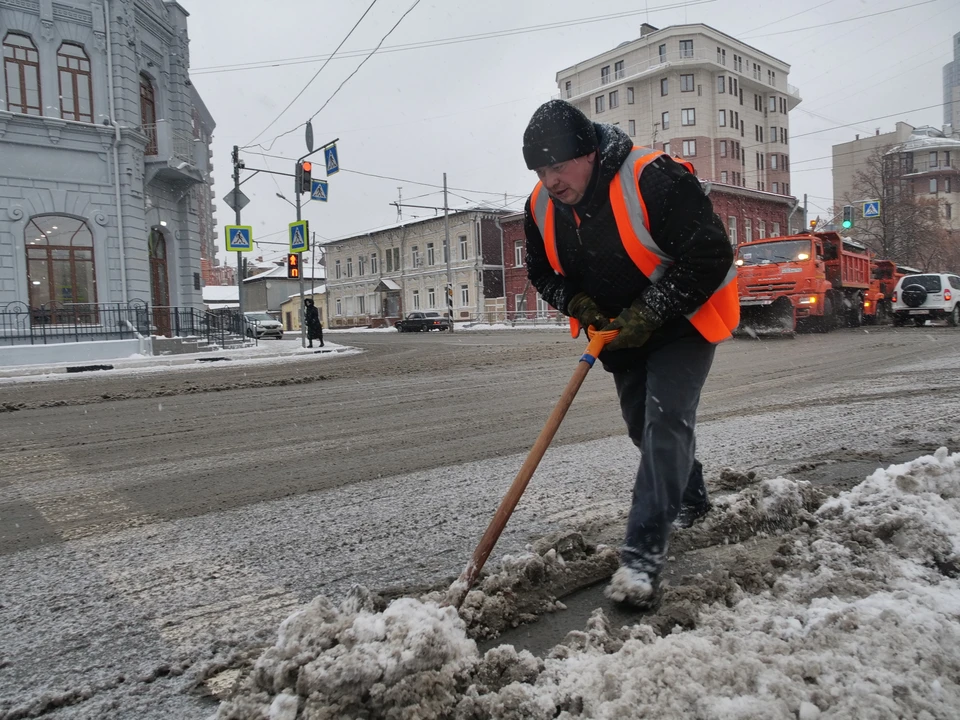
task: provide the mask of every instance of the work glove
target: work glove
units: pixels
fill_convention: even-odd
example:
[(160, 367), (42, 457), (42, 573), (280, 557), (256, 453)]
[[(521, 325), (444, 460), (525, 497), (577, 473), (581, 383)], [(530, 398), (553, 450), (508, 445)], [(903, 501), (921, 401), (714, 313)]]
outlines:
[(662, 321), (657, 313), (653, 310), (641, 299), (637, 299), (614, 319), (603, 327), (603, 331), (618, 330), (619, 332), (615, 338), (604, 346), (604, 350), (614, 351), (631, 348), (639, 348), (647, 342), (655, 330), (662, 325)]
[(600, 329), (610, 321), (608, 317), (602, 313), (594, 300), (584, 292), (580, 292), (573, 297), (568, 303), (567, 308), (567, 314), (577, 319), (585, 333), (588, 327), (592, 325), (596, 329)]

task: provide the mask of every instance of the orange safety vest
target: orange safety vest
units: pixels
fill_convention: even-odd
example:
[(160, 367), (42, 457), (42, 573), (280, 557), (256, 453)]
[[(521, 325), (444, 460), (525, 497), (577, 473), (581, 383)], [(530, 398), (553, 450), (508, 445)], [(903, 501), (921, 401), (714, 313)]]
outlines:
[[(644, 167), (665, 153), (635, 146), (610, 184), (610, 199), (620, 237), (626, 251), (637, 267), (652, 283), (657, 282), (675, 260), (663, 252), (650, 235), (648, 213), (639, 188), (639, 179)], [(740, 310), (736, 278), (736, 266), (732, 263), (720, 286), (704, 304), (686, 316), (707, 341), (718, 343), (731, 337), (739, 322)], [(548, 259), (556, 274), (564, 275), (560, 262), (556, 243), (554, 202), (541, 183), (537, 184), (530, 198), (530, 210), (543, 238)], [(682, 162), (692, 173), (693, 169), (690, 163)]]

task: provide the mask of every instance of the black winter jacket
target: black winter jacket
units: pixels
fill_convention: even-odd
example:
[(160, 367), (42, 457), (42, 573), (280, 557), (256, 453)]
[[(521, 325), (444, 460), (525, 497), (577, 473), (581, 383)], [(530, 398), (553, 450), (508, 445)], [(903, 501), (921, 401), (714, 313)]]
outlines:
[[(546, 302), (565, 313), (570, 299), (579, 292), (586, 292), (611, 319), (640, 296), (665, 322), (642, 348), (600, 353), (600, 359), (609, 371), (623, 371), (635, 366), (648, 352), (677, 337), (697, 332), (684, 316), (703, 304), (720, 286), (733, 262), (733, 251), (722, 224), (696, 177), (666, 155), (649, 164), (640, 175), (640, 188), (648, 214), (652, 239), (674, 262), (657, 283), (652, 285), (625, 252), (609, 200), (609, 185), (634, 146), (630, 137), (616, 126), (595, 124), (600, 143), (599, 158), (585, 196), (575, 208), (554, 199), (557, 252), (565, 275), (556, 274), (548, 261), (542, 236), (531, 215), (529, 197), (525, 207), (526, 260), (529, 279)], [(574, 218), (573, 209), (580, 218), (579, 231)]]

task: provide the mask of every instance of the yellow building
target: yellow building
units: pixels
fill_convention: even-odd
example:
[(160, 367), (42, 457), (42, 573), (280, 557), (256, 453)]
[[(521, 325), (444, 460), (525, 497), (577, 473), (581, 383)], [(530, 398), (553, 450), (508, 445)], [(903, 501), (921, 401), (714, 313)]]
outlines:
[[(286, 332), (293, 331), (299, 332), (301, 326), (300, 322), (301, 316), (300, 293), (295, 293), (280, 305), (280, 320)], [(326, 285), (321, 285), (311, 288), (304, 288), (304, 299), (312, 298), (318, 310), (321, 323), (326, 330), (328, 326), (326, 312)]]

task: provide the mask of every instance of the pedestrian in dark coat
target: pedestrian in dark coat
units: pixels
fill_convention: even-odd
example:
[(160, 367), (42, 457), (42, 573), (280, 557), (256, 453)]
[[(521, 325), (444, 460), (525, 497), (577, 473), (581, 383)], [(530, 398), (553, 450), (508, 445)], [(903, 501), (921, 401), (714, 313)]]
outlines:
[(630, 137), (617, 126), (592, 123), (578, 108), (556, 99), (537, 109), (524, 133), (523, 153), (528, 168), (536, 171), (540, 181), (525, 206), (526, 263), (529, 279), (546, 302), (580, 322), (580, 327), (620, 331), (598, 356), (605, 369), (612, 373), (628, 434), (641, 453), (621, 556), (621, 566), (606, 589), (609, 598), (643, 610), (655, 604), (672, 525), (688, 526), (710, 510), (701, 464), (695, 457), (695, 420), (701, 391), (713, 360), (716, 343), (730, 336), (740, 317), (733, 252), (722, 224), (689, 164), (652, 149), (635, 147)]
[(319, 340), (319, 347), (324, 347), (322, 324), (320, 320), (318, 308), (315, 305), (314, 300), (309, 298), (305, 300), (305, 320), (307, 328), (307, 334), (309, 342), (308, 347), (313, 348), (313, 340)]

